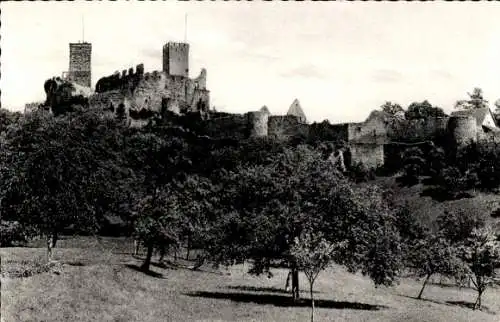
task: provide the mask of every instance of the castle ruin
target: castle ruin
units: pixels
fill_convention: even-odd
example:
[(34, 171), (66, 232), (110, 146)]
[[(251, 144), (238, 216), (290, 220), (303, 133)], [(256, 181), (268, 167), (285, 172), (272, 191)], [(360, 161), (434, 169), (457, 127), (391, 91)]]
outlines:
[[(55, 77), (46, 81), (44, 87), (47, 97), (45, 106), (55, 106), (70, 102), (81, 103), (84, 96), (90, 106), (99, 107), (104, 111), (124, 114), (130, 126), (144, 126), (155, 115), (164, 116), (167, 111), (178, 115), (197, 114), (207, 121), (206, 126), (211, 135), (243, 138), (248, 137), (272, 137), (280, 139), (299, 137), (307, 138), (316, 135), (314, 127), (325, 126), (335, 135), (330, 140), (347, 143), (346, 165), (360, 163), (369, 168), (376, 168), (385, 164), (388, 153), (394, 153), (394, 146), (401, 144), (416, 144), (430, 141), (437, 137), (448, 136), (455, 147), (460, 148), (471, 142), (486, 140), (500, 142), (500, 131), (488, 108), (454, 112), (450, 117), (432, 117), (414, 120), (407, 120), (403, 117), (388, 114), (382, 111), (373, 111), (364, 122), (336, 124), (308, 124), (306, 116), (298, 100), (293, 101), (286, 115), (272, 115), (266, 105), (257, 111), (252, 111), (243, 115), (227, 113), (219, 113), (210, 110), (210, 93), (207, 87), (207, 72), (203, 68), (197, 78), (189, 78), (189, 44), (183, 43), (167, 42), (163, 47), (162, 71), (146, 72), (143, 64), (100, 78), (95, 85), (95, 91), (91, 92), (91, 43), (70, 43), (70, 69), (64, 77)], [(34, 103), (26, 106), (27, 112), (38, 106)], [(344, 161), (344, 156), (336, 155), (336, 159)]]

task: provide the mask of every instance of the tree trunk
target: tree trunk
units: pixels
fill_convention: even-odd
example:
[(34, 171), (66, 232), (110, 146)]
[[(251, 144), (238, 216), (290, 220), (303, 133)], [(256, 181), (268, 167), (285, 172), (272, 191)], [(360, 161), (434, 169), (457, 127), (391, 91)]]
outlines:
[(197, 259), (197, 263), (194, 265), (192, 269), (194, 270), (198, 270), (205, 262), (205, 256), (201, 255), (199, 255)]
[(166, 252), (166, 246), (162, 245), (160, 248), (159, 253), (160, 256), (159, 259), (160, 264), (164, 259)]
[(151, 243), (147, 248), (147, 252), (145, 260), (141, 267), (141, 271), (142, 270), (146, 272), (149, 271), (150, 266), (151, 262), (151, 260), (153, 252), (153, 246)]
[(426, 278), (420, 291), (417, 297), (417, 299), (421, 299), (421, 297), (423, 293), (424, 289), (430, 278), (432, 274), (428, 274), (426, 277)]
[(52, 259), (52, 239), (53, 238), (49, 237), (47, 239), (47, 262), (50, 262)]
[(191, 245), (191, 241), (190, 234), (188, 234), (187, 239), (186, 256), (186, 260), (189, 260), (190, 251)]
[(47, 262), (53, 261), (52, 260), (52, 251), (56, 244), (58, 239), (58, 236), (56, 231), (53, 231), (52, 233), (47, 236)]
[(289, 271), (287, 275), (287, 277), (285, 285), (285, 291), (287, 292), (289, 291), (290, 281), (292, 275), (292, 271)]
[(473, 310), (480, 309), (481, 309), (481, 298), (483, 291), (479, 291), (478, 289), (478, 296), (475, 303), (474, 302)]
[(58, 235), (57, 231), (54, 231), (51, 238), (52, 238), (52, 248), (55, 248), (56, 246), (56, 244), (58, 240)]
[(313, 293), (313, 284), (311, 281), (310, 286), (310, 290), (311, 306), (311, 322), (314, 322), (314, 311), (315, 307)]
[(299, 271), (295, 266), (293, 267), (292, 268), (292, 297), (294, 302), (298, 300), (300, 296), (299, 291)]
[(134, 239), (134, 254), (135, 256), (139, 255), (140, 241), (138, 239)]

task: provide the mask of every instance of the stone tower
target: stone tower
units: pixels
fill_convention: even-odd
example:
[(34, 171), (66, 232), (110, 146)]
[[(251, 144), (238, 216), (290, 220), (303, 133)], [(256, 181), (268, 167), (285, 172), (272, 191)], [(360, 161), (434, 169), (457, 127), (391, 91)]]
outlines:
[(252, 112), (247, 112), (247, 124), (249, 128), (249, 133), (250, 137), (260, 137), (268, 135), (268, 126), (269, 114), (259, 111)]
[(82, 86), (91, 87), (91, 57), (92, 47), (91, 43), (84, 42), (80, 43), (69, 43), (70, 49), (69, 69), (68, 76), (69, 80), (74, 82)]
[(476, 119), (472, 116), (451, 116), (448, 122), (448, 129), (452, 137), (453, 143), (455, 147), (459, 149), (473, 142), (477, 141), (477, 132), (478, 132)]
[(189, 44), (183, 43), (169, 42), (163, 46), (163, 71), (167, 73), (168, 75), (188, 77), (189, 73)]

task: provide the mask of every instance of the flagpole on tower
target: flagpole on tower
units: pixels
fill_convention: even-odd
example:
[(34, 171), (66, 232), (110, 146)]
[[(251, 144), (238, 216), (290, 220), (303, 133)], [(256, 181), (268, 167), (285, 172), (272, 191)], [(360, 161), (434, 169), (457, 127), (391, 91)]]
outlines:
[(185, 27), (184, 38), (184, 42), (187, 43), (187, 13), (185, 13)]

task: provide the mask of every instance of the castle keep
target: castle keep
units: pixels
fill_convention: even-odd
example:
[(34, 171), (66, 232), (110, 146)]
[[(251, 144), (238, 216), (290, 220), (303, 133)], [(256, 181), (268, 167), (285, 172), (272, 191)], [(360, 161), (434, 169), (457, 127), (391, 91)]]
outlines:
[(69, 46), (70, 50), (69, 65), (69, 70), (66, 76), (68, 81), (70, 81), (85, 87), (91, 87), (91, 60), (92, 44), (85, 42), (81, 43), (70, 43)]
[(169, 75), (176, 76), (188, 77), (189, 69), (189, 44), (183, 43), (169, 42), (163, 46), (163, 72)]

